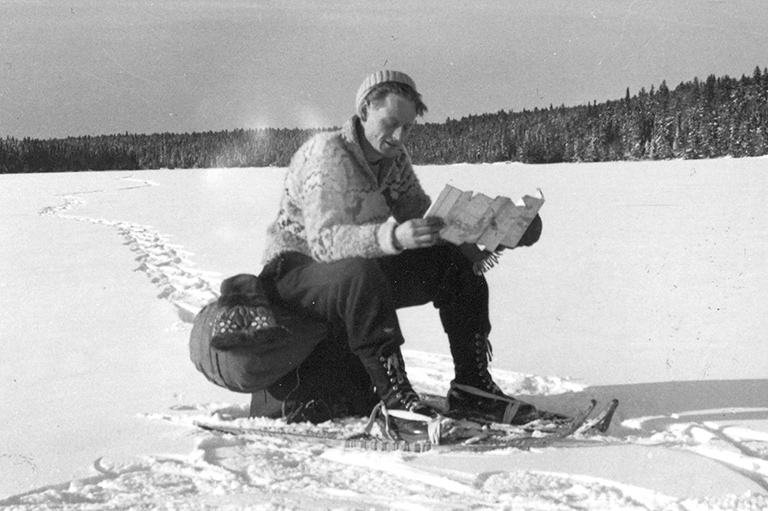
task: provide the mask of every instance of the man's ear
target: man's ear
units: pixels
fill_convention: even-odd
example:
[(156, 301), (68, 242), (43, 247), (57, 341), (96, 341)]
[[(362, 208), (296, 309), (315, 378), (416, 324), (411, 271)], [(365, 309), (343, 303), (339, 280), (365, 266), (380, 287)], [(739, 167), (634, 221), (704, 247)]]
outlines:
[(368, 109), (369, 104), (368, 101), (364, 101), (360, 108), (360, 113), (359, 117), (363, 122), (367, 121), (367, 117)]

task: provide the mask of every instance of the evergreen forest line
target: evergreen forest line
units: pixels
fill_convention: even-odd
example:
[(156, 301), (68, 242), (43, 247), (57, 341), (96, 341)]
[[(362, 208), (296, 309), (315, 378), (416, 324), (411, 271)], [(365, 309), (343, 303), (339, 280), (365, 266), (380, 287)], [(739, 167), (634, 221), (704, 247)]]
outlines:
[[(408, 146), (415, 165), (515, 161), (529, 163), (590, 162), (629, 160), (688, 159), (759, 156), (768, 154), (768, 70), (757, 67), (752, 74), (738, 79), (711, 75), (704, 81), (695, 78), (670, 90), (664, 81), (657, 87), (631, 96), (628, 88), (623, 99), (572, 107), (561, 106), (520, 112), (504, 111), (417, 125), (409, 137)], [(126, 134), (72, 137), (46, 140), (7, 137), (0, 140), (0, 173), (67, 172), (89, 170), (137, 170), (141, 169), (287, 166), (292, 155), (304, 141), (319, 130), (269, 128), (190, 133)]]

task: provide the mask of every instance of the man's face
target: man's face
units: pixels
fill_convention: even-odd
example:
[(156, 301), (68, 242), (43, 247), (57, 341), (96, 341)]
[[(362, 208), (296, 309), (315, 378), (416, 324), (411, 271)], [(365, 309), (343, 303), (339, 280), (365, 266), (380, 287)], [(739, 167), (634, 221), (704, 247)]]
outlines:
[(396, 157), (402, 150), (402, 146), (407, 138), (415, 122), (417, 115), (415, 104), (411, 101), (402, 97), (398, 94), (390, 93), (384, 99), (372, 103), (368, 106), (367, 119), (362, 124), (366, 139), (375, 151), (385, 157)]

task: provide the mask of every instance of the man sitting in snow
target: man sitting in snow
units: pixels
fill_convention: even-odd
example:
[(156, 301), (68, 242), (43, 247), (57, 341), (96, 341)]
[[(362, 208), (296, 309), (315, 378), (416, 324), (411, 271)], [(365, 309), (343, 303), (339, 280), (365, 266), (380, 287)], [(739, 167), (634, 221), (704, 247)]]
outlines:
[[(291, 309), (303, 311), (328, 323), (340, 335), (328, 337), (296, 371), (261, 393), (254, 394), (251, 414), (276, 417), (307, 410), (305, 406), (333, 399), (333, 394), (357, 395), (356, 406), (347, 405), (346, 413), (363, 414), (380, 399), (388, 407), (433, 416), (435, 411), (423, 402), (408, 380), (400, 348), (404, 341), (396, 312), (398, 308), (433, 303), (439, 312), (454, 362), (455, 374), (447, 398), (451, 413), (521, 424), (537, 416), (535, 408), (504, 394), (487, 371), (490, 354), (489, 334), (488, 287), (483, 274), (473, 270), (473, 264), (456, 245), (437, 243), (442, 220), (424, 217), (431, 202), (419, 183), (404, 144), (418, 117), (428, 111), (412, 79), (402, 72), (382, 70), (364, 79), (356, 98), (356, 112), (339, 131), (318, 134), (303, 145), (293, 157), (286, 179), (277, 219), (269, 226), (263, 279), (270, 284), (276, 302)], [(539, 229), (530, 229), (520, 244), (529, 246), (538, 239)], [(328, 412), (331, 417), (343, 412)]]

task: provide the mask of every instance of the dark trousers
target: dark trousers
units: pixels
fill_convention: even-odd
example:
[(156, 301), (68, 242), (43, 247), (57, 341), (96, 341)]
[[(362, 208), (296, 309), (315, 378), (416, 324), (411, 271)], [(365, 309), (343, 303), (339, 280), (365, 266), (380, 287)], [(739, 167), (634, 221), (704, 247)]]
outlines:
[(453, 245), (441, 245), (432, 248), (406, 251), (398, 255), (374, 259), (355, 258), (329, 263), (319, 263), (300, 253), (285, 253), (266, 266), (261, 276), (274, 303), (300, 313), (308, 314), (329, 324), (328, 335), (300, 365), (265, 390), (252, 394), (251, 415), (301, 421), (321, 422), (336, 417), (367, 414), (378, 401), (364, 363), (388, 355), (405, 341), (395, 311), (400, 308), (431, 303), (437, 308), (456, 364), (467, 366), (475, 355), (475, 335), (487, 335), (491, 328), (488, 317), (488, 288), (484, 277), (473, 274), (471, 262)]
[(484, 277), (473, 273), (471, 262), (453, 245), (446, 244), (423, 249), (405, 251), (398, 255), (374, 259), (352, 258), (329, 263), (317, 262), (300, 253), (286, 253), (277, 258), (265, 271), (273, 278), (275, 298), (284, 306), (303, 311), (325, 321), (345, 333), (349, 349), (363, 361), (388, 354), (405, 342), (395, 310), (401, 308), (432, 303), (438, 308), (442, 324), (454, 352), (454, 347), (470, 341), (476, 334), (487, 335), (491, 328), (488, 316), (488, 288)]

